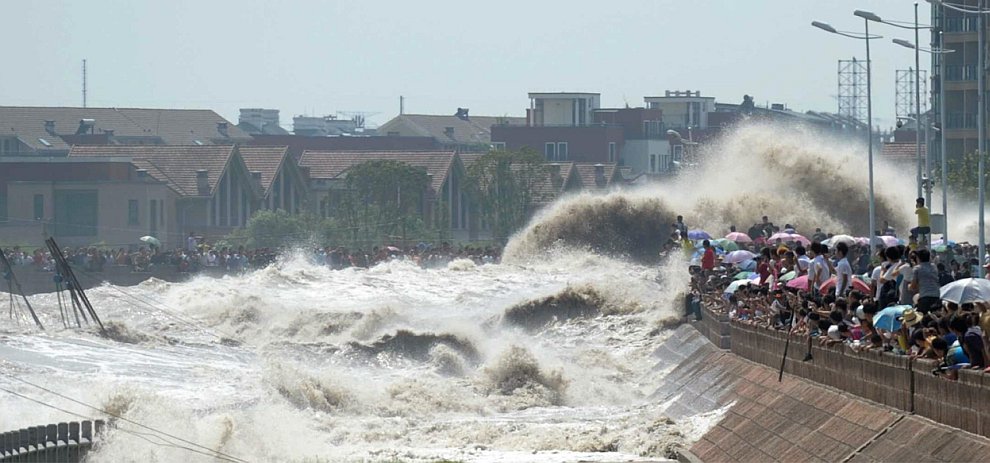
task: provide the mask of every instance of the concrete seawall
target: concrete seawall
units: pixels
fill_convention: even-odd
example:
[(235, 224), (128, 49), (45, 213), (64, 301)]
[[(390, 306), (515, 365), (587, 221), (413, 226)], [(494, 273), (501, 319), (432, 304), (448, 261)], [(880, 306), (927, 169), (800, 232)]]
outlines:
[[(667, 412), (674, 419), (719, 409), (725, 412), (720, 422), (682, 454), (685, 460), (716, 462), (733, 461), (990, 461), (990, 440), (980, 435), (990, 430), (983, 421), (988, 409), (990, 379), (975, 373), (955, 383), (931, 375), (934, 363), (921, 361), (909, 363), (908, 359), (876, 352), (854, 353), (847, 349), (812, 347), (813, 361), (801, 362), (809, 347), (792, 339), (782, 383), (777, 380), (785, 338), (779, 333), (723, 320), (706, 310), (704, 320), (678, 329), (657, 353), (657, 368), (671, 368), (652, 398), (672, 403)], [(715, 343), (731, 346), (731, 350), (717, 348)]]

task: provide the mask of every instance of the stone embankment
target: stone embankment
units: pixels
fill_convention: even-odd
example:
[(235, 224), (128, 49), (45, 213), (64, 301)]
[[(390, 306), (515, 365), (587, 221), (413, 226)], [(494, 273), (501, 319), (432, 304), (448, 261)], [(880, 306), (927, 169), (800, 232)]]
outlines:
[(703, 321), (679, 328), (656, 353), (658, 370), (670, 370), (652, 398), (669, 403), (668, 414), (675, 419), (716, 410), (724, 412), (720, 421), (689, 449), (681, 451), (683, 461), (789, 461), (990, 461), (990, 390), (990, 375), (964, 373), (957, 383), (931, 375), (935, 363), (875, 352), (856, 353), (844, 348), (811, 346), (811, 361), (803, 362), (809, 344), (791, 340), (782, 382), (777, 380), (786, 338), (780, 333), (733, 322), (705, 310)]

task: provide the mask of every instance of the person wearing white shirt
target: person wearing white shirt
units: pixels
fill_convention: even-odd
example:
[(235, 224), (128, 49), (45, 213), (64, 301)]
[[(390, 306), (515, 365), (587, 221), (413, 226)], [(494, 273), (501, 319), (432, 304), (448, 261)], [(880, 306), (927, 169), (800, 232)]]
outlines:
[(836, 254), (839, 259), (836, 269), (836, 273), (837, 279), (835, 287), (835, 297), (843, 297), (851, 285), (852, 281), (852, 269), (847, 257), (848, 251), (848, 246), (844, 243), (838, 243), (836, 247)]
[(799, 246), (794, 250), (798, 257), (796, 266), (797, 268), (797, 276), (807, 275), (811, 263), (811, 259), (806, 255), (806, 250), (803, 246)]

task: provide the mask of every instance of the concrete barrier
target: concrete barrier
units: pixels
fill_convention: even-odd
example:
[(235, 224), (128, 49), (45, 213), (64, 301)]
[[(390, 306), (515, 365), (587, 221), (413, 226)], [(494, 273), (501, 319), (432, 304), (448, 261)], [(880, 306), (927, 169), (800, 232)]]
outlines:
[(702, 315), (701, 321), (694, 323), (695, 329), (711, 341), (717, 347), (721, 349), (731, 349), (731, 343), (730, 321), (728, 315), (710, 310), (707, 306), (703, 306), (701, 311)]
[(0, 434), (0, 462), (80, 462), (97, 442), (102, 434), (105, 425), (103, 420), (51, 424), (26, 428)]
[[(936, 365), (935, 361), (920, 359), (912, 361), (909, 357), (871, 350), (856, 352), (843, 345), (821, 347), (815, 340), (810, 349), (812, 360), (802, 361), (809, 350), (806, 337), (792, 337), (785, 369), (785, 373), (826, 385), (900, 410), (929, 418), (934, 421), (990, 438), (990, 376), (977, 371), (965, 370), (960, 372), (959, 381), (949, 381), (931, 374)], [(731, 351), (739, 356), (775, 369), (780, 368), (786, 337), (784, 333), (739, 322), (734, 320), (730, 323)]]

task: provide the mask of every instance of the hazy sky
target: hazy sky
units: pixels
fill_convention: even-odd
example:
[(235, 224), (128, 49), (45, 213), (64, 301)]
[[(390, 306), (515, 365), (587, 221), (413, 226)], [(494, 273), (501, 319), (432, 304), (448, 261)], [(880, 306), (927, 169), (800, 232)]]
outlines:
[[(665, 89), (694, 89), (725, 102), (738, 103), (747, 92), (760, 104), (781, 102), (796, 110), (837, 111), (837, 59), (865, 58), (864, 41), (843, 38), (809, 26), (812, 19), (827, 22), (841, 30), (863, 31), (863, 20), (851, 14), (861, 8), (894, 20), (913, 20), (913, 2), (896, 0), (754, 0), (482, 1), (257, 1), (253, 0), (85, 1), (3, 0), (0, 39), (5, 46), (0, 77), (0, 105), (81, 106), (81, 59), (88, 59), (89, 106), (209, 108), (236, 122), (239, 107), (280, 108), (282, 126), (290, 127), (293, 114), (323, 115), (343, 111), (378, 112), (368, 120), (381, 124), (397, 114), (399, 95), (406, 96), (406, 113), (452, 114), (459, 105), (478, 115), (523, 115), (531, 91), (600, 91), (603, 106), (642, 105), (644, 96), (662, 94)], [(912, 32), (883, 25), (870, 26), (885, 38), (872, 42), (875, 122), (882, 128), (894, 125), (895, 70), (913, 67), (914, 53), (889, 41), (895, 37), (913, 40)], [(920, 2), (920, 18), (927, 23), (929, 4)], [(922, 70), (929, 60), (922, 55)]]

